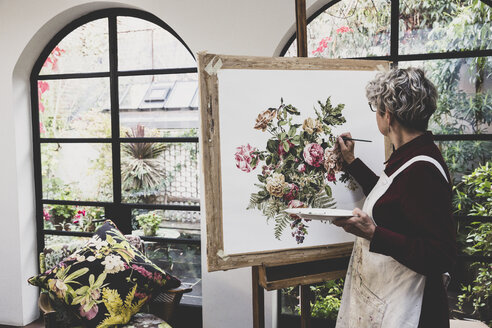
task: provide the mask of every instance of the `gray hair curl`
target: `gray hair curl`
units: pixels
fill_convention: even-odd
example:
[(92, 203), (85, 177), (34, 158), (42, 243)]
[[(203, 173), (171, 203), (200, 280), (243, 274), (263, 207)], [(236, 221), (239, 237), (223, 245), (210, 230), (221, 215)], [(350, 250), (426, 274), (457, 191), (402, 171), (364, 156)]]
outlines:
[(400, 124), (406, 127), (421, 131), (426, 131), (428, 126), (429, 119), (436, 109), (437, 92), (436, 88), (431, 81), (426, 78), (422, 69), (412, 67), (405, 69), (393, 69), (389, 71), (378, 74), (375, 79), (369, 82), (366, 88), (366, 96), (370, 103), (376, 105), (378, 113), (383, 116), (387, 110)]

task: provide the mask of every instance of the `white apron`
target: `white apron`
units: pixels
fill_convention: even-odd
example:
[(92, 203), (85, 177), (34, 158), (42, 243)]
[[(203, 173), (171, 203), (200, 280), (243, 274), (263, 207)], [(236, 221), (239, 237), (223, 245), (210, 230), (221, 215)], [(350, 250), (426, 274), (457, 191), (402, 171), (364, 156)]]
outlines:
[[(396, 261), (392, 257), (368, 251), (370, 242), (364, 238), (356, 237), (346, 277), (336, 328), (417, 328), (419, 321), (425, 284), (425, 276), (419, 274)], [(386, 192), (396, 176), (416, 161), (426, 161), (435, 165), (447, 181), (447, 177), (443, 168), (435, 159), (427, 156), (416, 156), (408, 161), (389, 177), (383, 172), (379, 180), (366, 199), (362, 210), (372, 218), (374, 205), (381, 196)]]

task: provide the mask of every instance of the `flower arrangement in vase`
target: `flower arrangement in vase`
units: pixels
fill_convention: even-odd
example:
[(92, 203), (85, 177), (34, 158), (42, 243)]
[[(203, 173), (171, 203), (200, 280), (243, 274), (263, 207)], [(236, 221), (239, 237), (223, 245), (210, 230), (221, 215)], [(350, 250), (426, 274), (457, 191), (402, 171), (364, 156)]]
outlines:
[[(335, 205), (332, 195), (330, 183), (336, 184), (337, 179), (335, 174), (342, 171), (343, 162), (340, 151), (336, 145), (336, 138), (332, 133), (332, 127), (346, 123), (342, 113), (345, 104), (332, 105), (329, 97), (324, 103), (318, 101), (319, 109), (315, 109), (316, 118), (310, 117), (306, 118), (302, 123), (294, 123), (293, 117), (301, 115), (300, 111), (290, 104), (285, 105), (282, 98), (279, 108), (269, 108), (258, 115), (254, 128), (271, 135), (266, 144), (266, 150), (261, 150), (248, 144), (236, 148), (235, 159), (237, 168), (247, 173), (251, 172), (261, 165), (262, 171), (257, 175), (259, 183), (254, 184), (259, 190), (251, 195), (247, 209), (259, 209), (268, 220), (273, 219), (275, 223), (274, 235), (279, 240), (283, 231), (289, 225), (292, 230), (292, 235), (298, 243), (303, 243), (308, 228), (306, 221), (297, 216), (285, 213), (284, 209), (306, 207), (329, 208)], [(343, 182), (349, 182), (348, 188), (353, 189), (355, 185), (348, 174), (343, 173), (339, 180)]]

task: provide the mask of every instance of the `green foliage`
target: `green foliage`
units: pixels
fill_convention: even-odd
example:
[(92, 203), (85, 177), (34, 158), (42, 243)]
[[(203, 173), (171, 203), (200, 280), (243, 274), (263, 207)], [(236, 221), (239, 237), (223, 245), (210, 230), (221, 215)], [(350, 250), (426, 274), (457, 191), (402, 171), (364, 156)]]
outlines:
[[(314, 297), (314, 302), (311, 302), (311, 316), (315, 318), (328, 319), (332, 321), (336, 320), (340, 306), (344, 283), (344, 279), (337, 279), (324, 282), (320, 284), (310, 286), (310, 290)], [(298, 297), (298, 288), (288, 288), (284, 290), (286, 297), (294, 299)], [(298, 302), (290, 302), (292, 308), (290, 310), (299, 314), (301, 310)]]
[[(165, 143), (145, 142), (135, 142), (131, 143), (121, 143), (122, 157), (121, 169), (122, 175), (122, 189), (132, 195), (136, 194), (138, 199), (142, 199), (147, 202), (149, 196), (155, 195), (165, 182), (166, 174), (163, 165), (161, 165), (162, 160), (161, 158), (167, 147)], [(138, 125), (136, 129), (132, 129), (126, 133), (128, 138), (140, 138), (145, 137), (145, 126)]]
[(156, 233), (159, 226), (163, 218), (156, 211), (152, 211), (145, 214), (141, 214), (136, 217), (136, 220), (141, 228), (143, 229), (144, 233), (144, 235), (150, 236), (154, 236)]
[[(455, 189), (457, 196), (457, 207), (461, 214), (465, 214), (473, 216), (492, 216), (492, 162), (489, 162), (479, 167), (475, 171), (468, 175), (463, 177), (463, 181)], [(490, 320), (492, 312), (492, 304), (491, 300), (492, 292), (492, 268), (490, 263), (480, 262), (476, 262), (471, 265), (475, 277), (472, 284), (462, 287), (462, 293), (459, 297), (459, 308), (463, 309), (464, 304), (471, 303), (474, 309), (474, 313), (479, 315), (482, 320)], [(471, 255), (492, 256), (492, 223), (471, 222), (472, 230), (466, 235), (464, 252)], [(492, 324), (491, 320), (488, 324)]]

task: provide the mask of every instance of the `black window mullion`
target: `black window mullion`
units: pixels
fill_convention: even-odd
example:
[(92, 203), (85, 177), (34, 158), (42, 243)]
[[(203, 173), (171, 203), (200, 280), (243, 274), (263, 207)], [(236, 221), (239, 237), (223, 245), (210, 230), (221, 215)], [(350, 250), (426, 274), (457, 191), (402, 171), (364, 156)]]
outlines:
[(121, 71), (117, 72), (118, 76), (130, 76), (151, 75), (158, 75), (177, 74), (198, 73), (197, 67), (188, 67), (186, 68), (175, 68), (155, 69), (135, 70)]
[(390, 43), (390, 57), (394, 67), (396, 67), (398, 63), (399, 49), (399, 0), (391, 0), (391, 20)]
[[(40, 131), (39, 104), (37, 77), (31, 76), (31, 89), (32, 123), (33, 145), (33, 154), (34, 176), (34, 184), (36, 204), (35, 211), (37, 235), (37, 254), (43, 251), (45, 245), (43, 229), (44, 229), (43, 214), (43, 206), (38, 200), (43, 199), (42, 188), (42, 165), (41, 154)], [(38, 256), (38, 266), (40, 265)]]
[(199, 140), (198, 137), (144, 137), (142, 138), (120, 138), (121, 143), (122, 142), (129, 143), (143, 143), (148, 142), (155, 143), (153, 142), (172, 143), (198, 143)]
[(120, 135), (119, 108), (118, 79), (118, 75), (117, 36), (117, 17), (113, 15), (108, 17), (109, 31), (109, 45), (110, 81), (110, 91), (111, 113), (111, 127), (112, 149), (112, 163), (113, 185), (113, 201), (115, 205), (120, 205), (122, 200), (121, 187), (121, 179), (120, 168), (121, 162), (120, 147), (120, 143), (119, 139)]
[(107, 72), (94, 72), (92, 73), (65, 73), (59, 74), (39, 75), (38, 78), (40, 80), (54, 80), (77, 79), (94, 78), (98, 78), (109, 77), (111, 73)]

